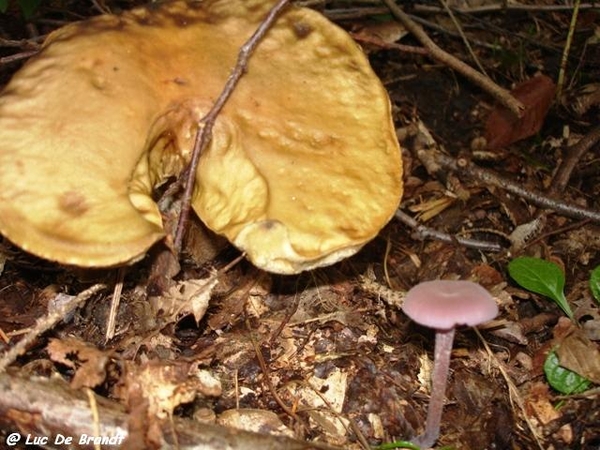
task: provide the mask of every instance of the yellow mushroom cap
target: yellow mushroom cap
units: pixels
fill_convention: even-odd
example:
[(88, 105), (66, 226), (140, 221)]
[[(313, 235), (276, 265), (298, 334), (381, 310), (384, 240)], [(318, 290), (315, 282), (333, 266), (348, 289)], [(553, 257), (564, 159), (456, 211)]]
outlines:
[[(153, 188), (181, 172), (188, 162), (199, 120), (206, 114), (221, 91), (237, 59), (239, 48), (257, 28), (273, 2), (262, 0), (206, 0), (202, 2), (177, 1), (131, 11), (120, 16), (102, 16), (63, 27), (50, 35), (42, 51), (19, 71), (0, 95), (0, 232), (23, 249), (49, 260), (86, 267), (112, 266), (138, 260), (152, 244), (164, 236), (160, 213), (152, 197)], [(244, 251), (256, 266), (276, 273), (294, 273), (335, 262), (352, 254), (377, 234), (393, 215), (402, 194), (400, 152), (393, 127), (388, 97), (361, 50), (345, 32), (313, 10), (291, 7), (283, 13), (252, 56), (246, 72), (216, 122), (211, 143), (201, 157), (192, 206), (203, 222)]]

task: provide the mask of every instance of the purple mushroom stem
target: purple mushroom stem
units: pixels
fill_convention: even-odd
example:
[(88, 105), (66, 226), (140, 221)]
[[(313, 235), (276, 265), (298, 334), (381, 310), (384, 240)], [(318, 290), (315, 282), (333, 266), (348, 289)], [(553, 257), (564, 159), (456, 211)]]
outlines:
[(431, 448), (438, 439), (441, 424), (441, 420), (444, 403), (445, 393), (448, 376), (451, 354), (455, 331), (455, 327), (448, 330), (437, 330), (435, 337), (434, 366), (432, 376), (432, 383), (431, 392), (426, 421), (425, 430), (422, 434), (413, 440), (413, 443), (424, 448)]

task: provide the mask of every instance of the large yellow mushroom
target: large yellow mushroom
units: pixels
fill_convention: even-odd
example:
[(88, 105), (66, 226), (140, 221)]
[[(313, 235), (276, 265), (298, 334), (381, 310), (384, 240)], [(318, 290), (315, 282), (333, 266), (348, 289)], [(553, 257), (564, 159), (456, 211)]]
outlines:
[[(87, 267), (115, 266), (140, 259), (151, 245), (164, 236), (160, 212), (152, 197), (153, 188), (178, 175), (188, 163), (198, 123), (218, 97), (237, 58), (238, 50), (259, 25), (273, 2), (266, 0), (205, 0), (201, 2), (176, 1), (134, 10), (119, 16), (106, 15), (66, 26), (51, 34), (39, 54), (26, 63), (0, 95), (0, 232), (15, 244), (36, 255), (57, 262)], [(252, 56), (247, 71), (216, 121), (211, 142), (201, 157), (192, 206), (203, 222), (212, 230), (227, 237), (259, 267), (276, 273), (294, 273), (335, 262), (352, 254), (376, 235), (392, 216), (402, 195), (401, 158), (391, 118), (388, 96), (359, 48), (344, 31), (310, 9), (291, 7), (283, 13)]]

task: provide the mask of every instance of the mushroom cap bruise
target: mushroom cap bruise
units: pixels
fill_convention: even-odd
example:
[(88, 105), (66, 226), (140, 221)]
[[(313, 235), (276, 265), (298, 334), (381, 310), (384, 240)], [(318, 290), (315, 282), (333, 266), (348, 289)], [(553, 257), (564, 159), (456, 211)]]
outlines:
[[(237, 59), (239, 48), (257, 28), (273, 2), (262, 0), (206, 0), (202, 2), (178, 1), (136, 9), (119, 16), (102, 16), (63, 27), (50, 35), (41, 52), (21, 69), (0, 95), (0, 232), (23, 249), (46, 259), (86, 267), (104, 267), (133, 262), (164, 234), (160, 212), (152, 197), (152, 190), (171, 177), (178, 176), (189, 160), (198, 124), (219, 95)], [(211, 142), (200, 158), (192, 207), (210, 229), (229, 238), (256, 266), (276, 273), (294, 273), (335, 262), (352, 254), (377, 234), (393, 215), (402, 194), (400, 152), (393, 127), (388, 96), (360, 49), (345, 32), (313, 10), (290, 7), (282, 14), (251, 57), (247, 71), (216, 121)]]
[(498, 307), (494, 299), (485, 288), (475, 282), (460, 280), (434, 280), (419, 283), (408, 291), (402, 308), (405, 314), (414, 321), (421, 325), (440, 330), (448, 330), (459, 325), (475, 326), (495, 318), (498, 313)]

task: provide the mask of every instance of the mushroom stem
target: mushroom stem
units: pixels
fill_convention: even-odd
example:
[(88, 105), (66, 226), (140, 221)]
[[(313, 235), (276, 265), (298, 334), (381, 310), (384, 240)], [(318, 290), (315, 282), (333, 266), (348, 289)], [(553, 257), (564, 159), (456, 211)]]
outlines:
[(413, 442), (423, 448), (429, 448), (433, 446), (439, 436), (442, 412), (443, 408), (451, 354), (454, 339), (455, 327), (448, 330), (436, 330), (434, 357), (434, 366), (432, 376), (432, 383), (430, 401), (426, 420), (426, 424), (424, 433), (415, 438)]

